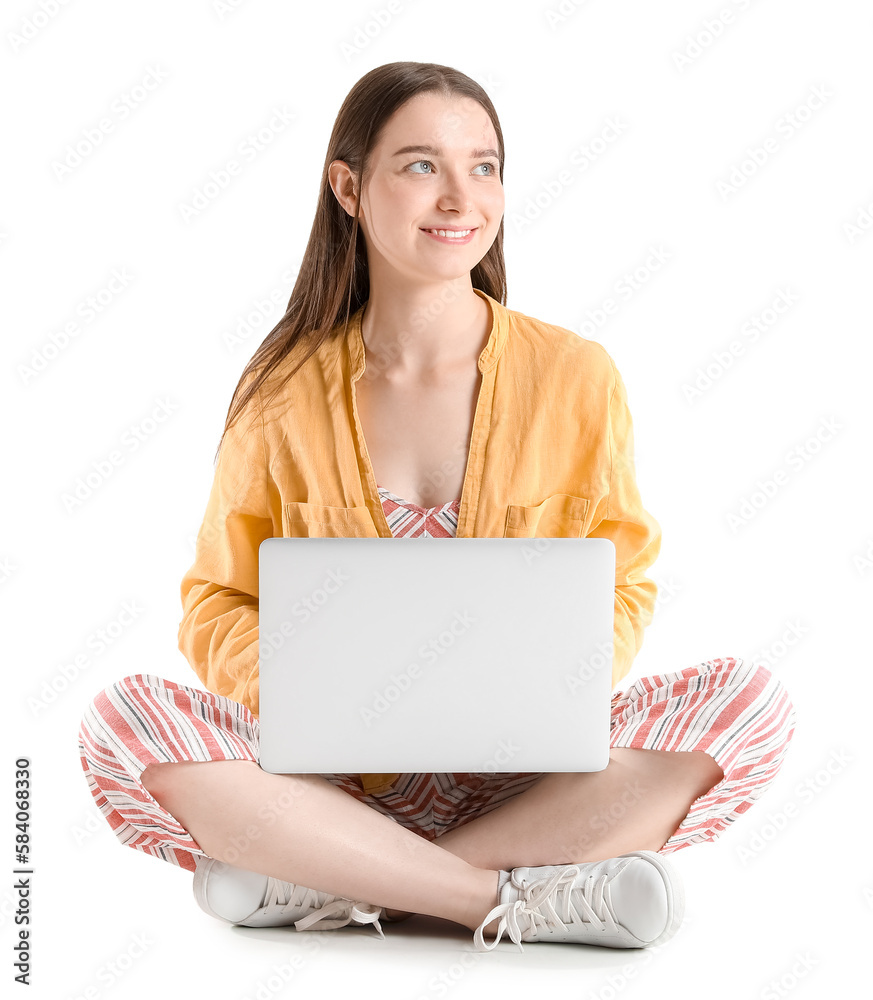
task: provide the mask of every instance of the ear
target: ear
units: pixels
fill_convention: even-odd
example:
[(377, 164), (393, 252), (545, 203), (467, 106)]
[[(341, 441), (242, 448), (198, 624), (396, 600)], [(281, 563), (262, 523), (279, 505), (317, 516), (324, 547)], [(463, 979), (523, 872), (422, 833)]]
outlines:
[(348, 164), (341, 160), (333, 160), (329, 166), (328, 174), (331, 187), (338, 201), (349, 216), (354, 216), (359, 194), (357, 187), (357, 179)]

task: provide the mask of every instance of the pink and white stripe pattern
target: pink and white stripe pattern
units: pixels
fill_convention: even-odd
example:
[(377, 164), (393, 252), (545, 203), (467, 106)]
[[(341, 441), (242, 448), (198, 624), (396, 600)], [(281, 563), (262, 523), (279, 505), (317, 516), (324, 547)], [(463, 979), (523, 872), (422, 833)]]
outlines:
[(456, 537), (460, 500), (456, 499), (437, 507), (425, 508), (403, 500), (395, 494), (382, 487), (378, 487), (384, 513), (393, 537)]

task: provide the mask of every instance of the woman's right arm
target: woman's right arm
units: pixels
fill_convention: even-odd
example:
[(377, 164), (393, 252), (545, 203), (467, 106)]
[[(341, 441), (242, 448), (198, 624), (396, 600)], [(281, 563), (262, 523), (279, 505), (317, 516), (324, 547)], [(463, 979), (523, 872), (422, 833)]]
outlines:
[(219, 454), (214, 479), (203, 522), (197, 537), (195, 561), (182, 579), (181, 590), (183, 616), (179, 626), (178, 645), (206, 689), (243, 704), (257, 716), (259, 711), (258, 550), (262, 540), (281, 534), (281, 508), (276, 519), (277, 492), (269, 474), (259, 394), (255, 395), (245, 412), (226, 433)]

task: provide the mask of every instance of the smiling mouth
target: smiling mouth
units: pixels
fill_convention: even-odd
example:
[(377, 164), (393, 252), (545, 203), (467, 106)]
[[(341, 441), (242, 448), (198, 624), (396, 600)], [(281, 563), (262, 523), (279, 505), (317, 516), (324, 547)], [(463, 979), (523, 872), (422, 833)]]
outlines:
[(434, 229), (422, 228), (422, 231), (446, 238), (454, 238), (461, 239), (466, 238), (476, 231), (477, 226), (469, 229)]

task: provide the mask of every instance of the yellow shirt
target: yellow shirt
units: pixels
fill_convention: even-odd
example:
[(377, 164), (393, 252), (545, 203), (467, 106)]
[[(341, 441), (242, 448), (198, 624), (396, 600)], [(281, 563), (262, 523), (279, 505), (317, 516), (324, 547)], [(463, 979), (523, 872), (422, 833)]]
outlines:
[[(490, 304), (493, 328), (478, 361), (481, 379), (459, 509), (456, 537), (606, 537), (616, 548), (613, 687), (629, 672), (653, 613), (658, 587), (644, 575), (659, 553), (662, 534), (658, 522), (643, 509), (635, 478), (632, 423), (623, 382), (610, 355), (599, 343), (508, 308), (480, 290), (474, 290)], [(260, 389), (251, 406), (227, 434), (221, 448), (192, 566), (183, 577), (178, 645), (206, 689), (241, 703), (258, 716), (258, 547), (268, 537), (391, 537), (358, 418), (353, 387), (367, 365), (361, 331), (362, 306), (351, 318), (347, 335), (339, 326), (272, 400), (272, 380), (297, 360), (297, 346)], [(363, 788), (370, 794), (388, 788), (399, 775), (361, 775)]]

